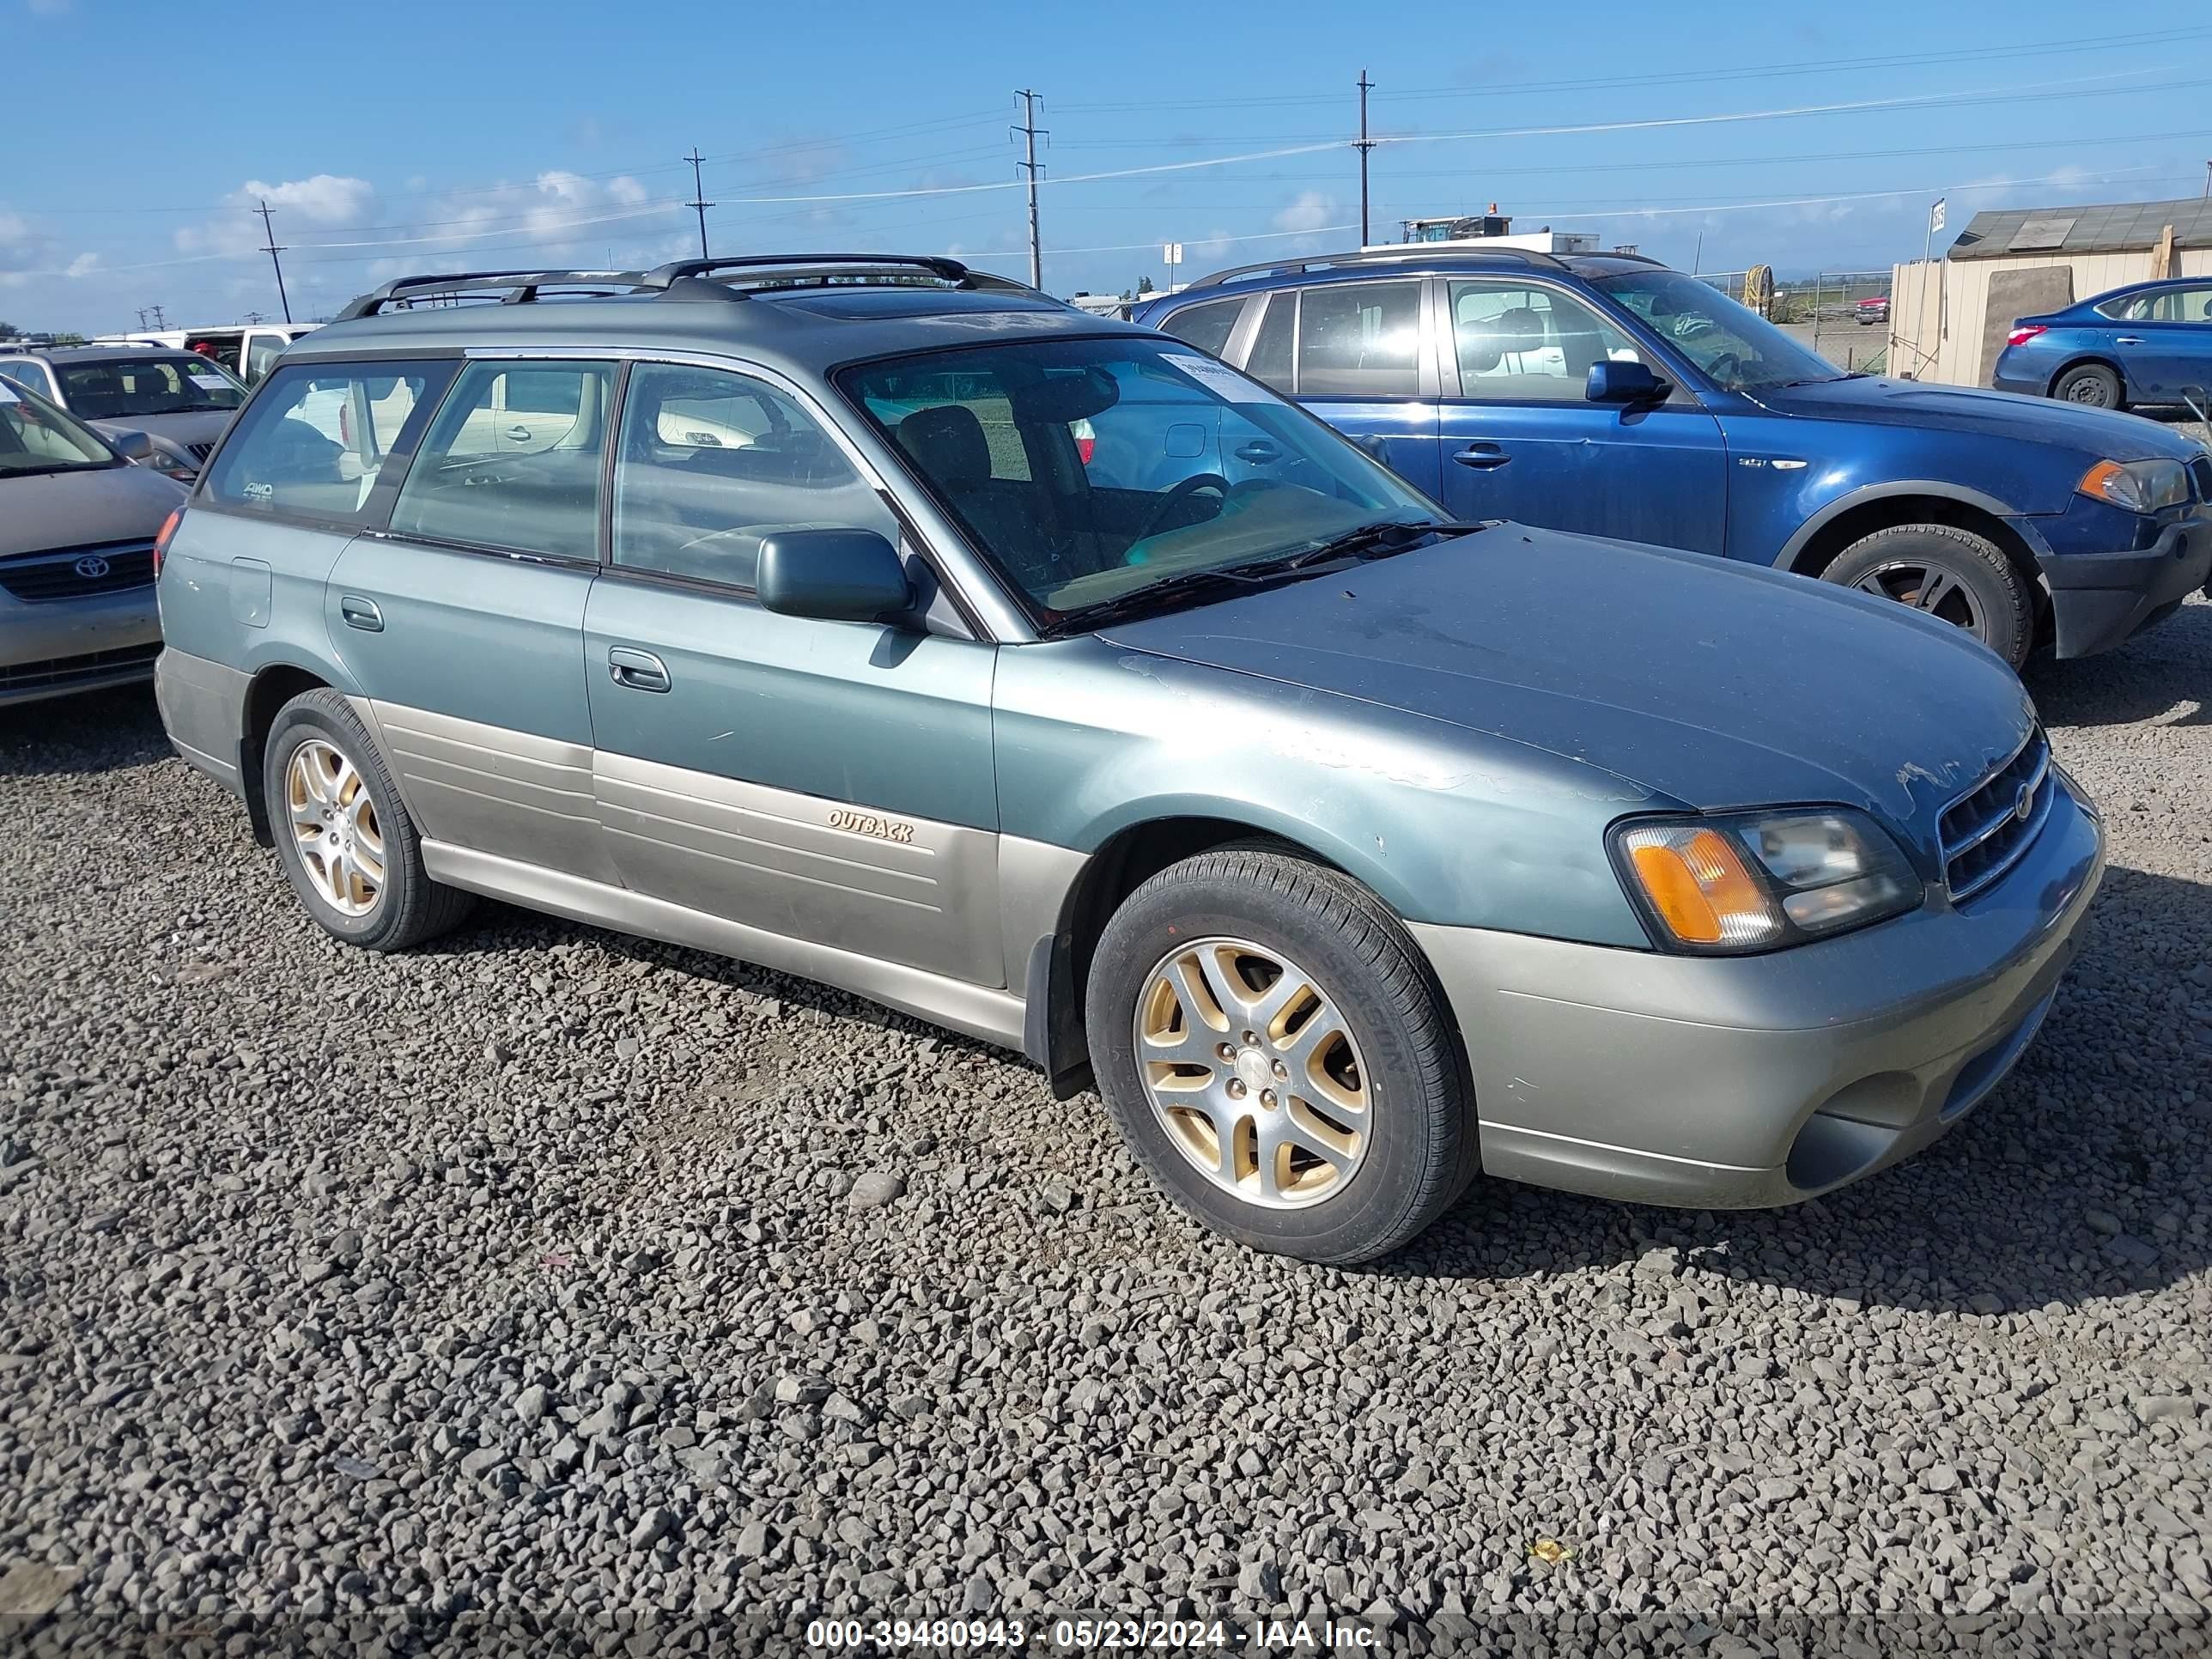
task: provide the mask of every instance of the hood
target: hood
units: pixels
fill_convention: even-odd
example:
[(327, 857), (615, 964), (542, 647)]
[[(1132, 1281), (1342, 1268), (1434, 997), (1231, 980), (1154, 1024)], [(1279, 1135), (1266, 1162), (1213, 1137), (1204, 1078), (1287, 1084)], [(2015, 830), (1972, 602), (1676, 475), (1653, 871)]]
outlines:
[(126, 464), (112, 467), (0, 477), (0, 556), (132, 540), (152, 540), (170, 513), (184, 502), (187, 493), (183, 486), (149, 469)]
[(1840, 803), (1868, 810), (1931, 861), (1941, 810), (2011, 756), (2033, 728), (2033, 709), (2018, 680), (2000, 659), (1956, 629), (1854, 591), (1699, 556), (1506, 525), (1361, 567), (1188, 611), (1109, 627), (1101, 636), (1115, 645), (1316, 688), (1552, 751), (1699, 811), (1796, 803)]
[(2190, 459), (2197, 451), (2194, 443), (2143, 417), (2046, 399), (1976, 388), (1939, 386), (1877, 377), (1863, 377), (1758, 392), (1753, 401), (1775, 413), (1996, 437), (2064, 447), (2090, 460), (2106, 459), (2123, 461), (2160, 458)]
[(131, 430), (143, 431), (156, 439), (191, 452), (195, 445), (212, 446), (236, 415), (237, 410), (213, 410), (125, 417), (88, 422), (108, 434)]

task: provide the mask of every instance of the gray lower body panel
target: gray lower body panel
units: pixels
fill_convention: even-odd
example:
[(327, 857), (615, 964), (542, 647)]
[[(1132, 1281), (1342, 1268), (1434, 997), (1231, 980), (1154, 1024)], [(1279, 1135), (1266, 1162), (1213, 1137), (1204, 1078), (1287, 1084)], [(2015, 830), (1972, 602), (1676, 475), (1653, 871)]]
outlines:
[(435, 880), (613, 930), (697, 948), (813, 979), (1004, 1047), (1022, 1048), (1024, 1004), (1019, 996), (807, 939), (780, 934), (641, 893), (517, 860), (426, 839), (422, 850), (427, 871)]
[(156, 701), (171, 744), (181, 758), (235, 793), (244, 794), (249, 784), (240, 772), (240, 745), (244, 732), (246, 702), (252, 676), (214, 661), (168, 647), (161, 652), (155, 668)]
[(2033, 847), (2006, 878), (1960, 911), (1936, 907), (1844, 937), (1763, 957), (1701, 959), (1417, 923), (1413, 930), (1438, 975), (1463, 1034), (1474, 1079), (1483, 1165), (1492, 1175), (1606, 1197), (1693, 1207), (1758, 1207), (1795, 1202), (1864, 1176), (1930, 1144), (1987, 1096), (2029, 1044), (2073, 956), (2104, 865), (2100, 826), (2064, 795)]

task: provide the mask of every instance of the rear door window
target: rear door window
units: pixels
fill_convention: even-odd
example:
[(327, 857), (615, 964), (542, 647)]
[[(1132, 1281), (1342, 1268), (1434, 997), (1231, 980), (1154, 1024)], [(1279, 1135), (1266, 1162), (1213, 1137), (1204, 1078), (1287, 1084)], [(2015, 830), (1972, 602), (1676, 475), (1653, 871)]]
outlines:
[(595, 560), (601, 463), (615, 373), (612, 363), (478, 361), (465, 368), (433, 421), (392, 509), (393, 534), (581, 560)]
[(1286, 394), (1292, 391), (1292, 352), (1297, 294), (1285, 291), (1272, 295), (1245, 368), (1251, 376)]
[(1176, 311), (1160, 324), (1163, 331), (1213, 356), (1222, 355), (1243, 310), (1245, 300), (1239, 298), (1193, 306)]
[(1370, 398), (1410, 397), (1419, 393), (1421, 287), (1418, 282), (1320, 285), (1304, 290), (1297, 345), (1297, 387), (1300, 397)]
[(374, 488), (412, 439), (419, 412), (426, 411), (454, 369), (449, 362), (376, 362), (355, 364), (291, 364), (276, 370), (238, 417), (203, 482), (201, 501), (242, 511), (357, 526), (370, 520)]

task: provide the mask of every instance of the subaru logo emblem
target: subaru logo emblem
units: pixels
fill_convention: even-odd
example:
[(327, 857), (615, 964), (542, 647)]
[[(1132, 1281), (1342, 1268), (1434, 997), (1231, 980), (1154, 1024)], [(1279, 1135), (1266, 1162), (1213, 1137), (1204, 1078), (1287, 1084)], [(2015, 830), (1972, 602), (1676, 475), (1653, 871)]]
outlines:
[(2034, 792), (2028, 785), (2023, 784), (2019, 789), (2012, 815), (2017, 820), (2024, 823), (2031, 817), (2034, 804)]
[(111, 566), (108, 560), (98, 555), (87, 555), (75, 560), (73, 569), (79, 577), (88, 580), (96, 580), (110, 574)]

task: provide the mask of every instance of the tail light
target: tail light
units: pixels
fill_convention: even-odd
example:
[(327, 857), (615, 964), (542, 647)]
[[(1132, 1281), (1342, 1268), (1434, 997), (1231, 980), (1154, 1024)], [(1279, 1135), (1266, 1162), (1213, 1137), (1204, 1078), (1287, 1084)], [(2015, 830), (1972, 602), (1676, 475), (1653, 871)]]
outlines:
[(348, 403), (341, 402), (338, 411), (339, 441), (343, 447), (350, 447), (352, 442), (349, 429), (349, 410)]
[(154, 543), (152, 560), (154, 575), (159, 576), (169, 545), (179, 525), (185, 508), (179, 507), (172, 511), (162, 526)]
[(1095, 431), (1088, 419), (1078, 419), (1071, 428), (1080, 463), (1087, 467), (1092, 460), (1097, 443)]
[(2011, 329), (2008, 336), (2008, 346), (2019, 346), (2047, 331), (2047, 325), (2018, 325)]

